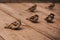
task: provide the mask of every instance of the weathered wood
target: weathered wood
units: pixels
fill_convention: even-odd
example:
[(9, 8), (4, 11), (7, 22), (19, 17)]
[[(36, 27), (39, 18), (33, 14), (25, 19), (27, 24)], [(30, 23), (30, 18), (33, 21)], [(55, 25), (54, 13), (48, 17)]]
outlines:
[[(15, 15), (13, 16), (13, 15), (11, 16), (11, 15), (9, 15), (7, 13), (10, 13), (11, 14), (13, 11), (11, 10), (10, 12), (9, 10), (5, 10), (5, 8), (3, 8), (4, 5), (5, 4), (1, 5), (0, 7), (2, 7), (0, 13), (2, 13), (0, 14), (1, 16), (0, 17), (3, 17), (3, 19), (0, 20), (3, 21), (2, 24), (1, 24), (2, 26), (0, 27), (0, 34), (5, 40), (45, 40), (46, 39), (46, 40), (52, 40), (48, 38), (45, 36), (43, 34), (39, 33), (34, 30), (32, 28), (30, 28), (30, 26), (27, 25), (27, 26), (25, 25), (25, 26), (22, 25), (21, 28), (22, 28), (22, 30), (17, 30), (17, 31), (16, 30), (14, 31), (14, 30), (10, 30), (10, 29), (4, 29), (4, 25), (6, 26), (7, 23), (9, 25), (10, 23), (14, 21), (18, 21), (15, 19), (15, 17), (14, 17)], [(20, 16), (17, 15), (19, 18), (16, 19), (20, 19)], [(7, 6), (4, 6), (7, 7)], [(15, 14), (15, 12), (14, 13)], [(7, 17), (7, 16), (9, 16)], [(8, 20), (8, 21), (7, 21)], [(3, 24), (4, 23), (4, 24)]]
[[(40, 24), (42, 24), (39, 26), (44, 25), (44, 26), (42, 26), (44, 28), (45, 27), (46, 28), (47, 27), (48, 30), (47, 31), (44, 31), (53, 37), (55, 38), (59, 38), (59, 36), (58, 35), (60, 35), (60, 28), (59, 28), (59, 23), (56, 23), (56, 22), (52, 24), (48, 24), (48, 23), (44, 22), (44, 17), (48, 16), (48, 14), (50, 14), (52, 12), (48, 10), (46, 11), (46, 9), (44, 9), (38, 6), (38, 9), (37, 10), (41, 11), (41, 12), (44, 12), (44, 13), (39, 13), (37, 12), (35, 14), (38, 14), (40, 16), (40, 20), (39, 21), (41, 20)], [(31, 6), (31, 4), (29, 5), (29, 4), (23, 4), (23, 5), (20, 5), (20, 8), (21, 10), (18, 9), (19, 8), (19, 6), (17, 8), (15, 7), (15, 9), (19, 10), (20, 14), (26, 17), (26, 18), (29, 17), (29, 15), (32, 15), (30, 13), (25, 12), (25, 9), (28, 8), (28, 6)], [(40, 26), (41, 30), (43, 30)], [(42, 9), (42, 10), (39, 10), (39, 9)], [(14, 8), (14, 6), (12, 6)], [(21, 10), (23, 10), (23, 12)], [(22, 13), (24, 13), (23, 15)], [(26, 14), (28, 14), (27, 16)], [(45, 11), (44, 10), (45, 10)], [(21, 11), (21, 12), (20, 12)], [(22, 13), (21, 12), (22, 12)], [(53, 12), (54, 13), (54, 12)], [(57, 17), (56, 17), (57, 18)], [(42, 20), (41, 19), (42, 19)], [(56, 20), (56, 19), (55, 19)], [(58, 21), (58, 20), (57, 21)], [(59, 21), (60, 22), (60, 21)], [(39, 30), (40, 30), (40, 29)], [(46, 29), (45, 30), (46, 30)], [(48, 31), (49, 30), (49, 31)]]
[[(1, 5), (0, 8), (4, 13), (5, 11), (5, 14), (7, 14), (11, 16), (12, 18), (18, 20), (16, 19), (22, 20), (23, 23), (27, 25), (26, 28), (27, 26), (29, 30), (29, 28), (33, 29), (38, 32), (42, 35), (44, 35), (44, 38), (46, 37), (50, 38), (51, 40), (55, 40), (60, 37), (59, 34), (60, 36), (60, 29), (59, 24), (60, 20), (59, 22), (59, 17), (57, 15), (55, 18), (55, 20), (56, 22), (52, 24), (49, 24), (45, 22), (44, 18), (49, 15), (52, 11), (45, 9), (39, 6), (37, 8), (38, 11), (37, 12), (32, 14), (32, 13), (25, 10), (33, 5), (34, 4), (28, 4), (22, 3), (20, 4), (16, 3), (18, 4), (13, 4), (9, 5), (8, 3), (8, 7), (6, 3), (6, 5), (4, 4), (0, 4)], [(35, 24), (30, 22), (26, 20), (26, 18), (31, 16), (37, 14), (40, 16), (39, 21), (41, 23)], [(56, 15), (56, 14), (57, 13), (53, 12), (55, 15)], [(27, 38), (25, 35), (26, 38), (25, 39)], [(30, 38), (32, 36), (29, 37)], [(15, 9), (17, 10), (14, 10)], [(3, 20), (3, 19), (2, 18), (2, 20)], [(20, 33), (20, 32), (19, 31), (19, 33)], [(38, 38), (39, 40), (39, 37)], [(47, 39), (48, 38), (46, 38), (46, 39)], [(33, 38), (33, 40), (34, 40), (34, 39)], [(42, 39), (41, 38), (41, 40), (42, 40)], [(43, 39), (43, 40), (44, 40), (45, 39)], [(28, 40), (29, 40), (29, 39), (28, 39)]]
[(1, 35), (0, 36), (0, 40), (5, 40)]
[[(51, 36), (45, 33), (45, 31), (44, 30), (40, 30), (44, 28), (42, 26), (41, 29), (40, 28), (37, 28), (40, 27), (40, 24), (34, 24), (30, 22), (27, 22), (27, 20), (23, 18), (25, 18), (25, 16), (22, 17), (21, 15), (19, 15), (19, 12), (15, 11), (14, 9), (11, 8), (6, 5), (3, 4), (1, 4), (0, 8), (1, 8), (2, 11), (4, 11), (9, 14), (11, 16), (18, 19), (21, 19), (23, 23), (24, 22), (26, 24), (30, 26), (32, 26), (32, 28), (36, 29), (38, 31), (46, 36), (51, 39), (54, 40)], [(45, 29), (47, 29), (46, 26)], [(6, 6), (4, 7), (4, 6)], [(7, 12), (7, 11), (9, 11)], [(11, 13), (13, 13), (11, 14)], [(17, 13), (15, 14), (15, 13)], [(35, 26), (33, 27), (33, 26)], [(39, 26), (37, 27), (37, 26)], [(14, 11), (14, 12), (13, 12)], [(9, 13), (8, 12), (9, 12)], [(28, 24), (29, 23), (29, 24)], [(33, 25), (32, 24), (33, 24)], [(46, 31), (47, 31), (47, 30)]]

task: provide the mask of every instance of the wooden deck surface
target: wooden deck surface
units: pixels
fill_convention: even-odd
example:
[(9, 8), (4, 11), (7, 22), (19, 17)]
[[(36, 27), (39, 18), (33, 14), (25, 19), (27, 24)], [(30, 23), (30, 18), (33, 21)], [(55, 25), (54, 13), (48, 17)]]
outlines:
[[(60, 3), (56, 3), (56, 5), (54, 9), (52, 10), (50, 10), (46, 7), (49, 6), (50, 3), (7, 3), (3, 4), (5, 3), (0, 3), (0, 35), (5, 39), (0, 39), (3, 40), (60, 40), (60, 10), (59, 12), (60, 8), (59, 9), (60, 5), (59, 7)], [(19, 30), (15, 30), (7, 29), (4, 28), (5, 26), (10, 24), (11, 23), (15, 21), (17, 21), (17, 19), (21, 20), (22, 22), (22, 24), (21, 28), (23, 29)], [(37, 14), (39, 15), (39, 21), (38, 19), (39, 23), (36, 24), (31, 22), (25, 19), (31, 17), (33, 15), (34, 15)], [(46, 18), (50, 13), (54, 13), (55, 15), (55, 16), (54, 22), (56, 23), (48, 23), (43, 19)], [(37, 8), (36, 11), (38, 11), (34, 13), (27, 11), (26, 10), (33, 5), (36, 4), (37, 4)]]

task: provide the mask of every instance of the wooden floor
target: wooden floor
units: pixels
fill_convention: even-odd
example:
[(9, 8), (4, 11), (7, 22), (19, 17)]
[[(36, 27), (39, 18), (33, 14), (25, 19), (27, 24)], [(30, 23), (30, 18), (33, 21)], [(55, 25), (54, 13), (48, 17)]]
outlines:
[[(1, 34), (0, 40), (60, 40), (60, 3), (56, 3), (56, 5), (54, 9), (53, 10), (49, 10), (47, 7), (51, 4), (49, 3), (7, 3), (3, 4), (5, 3), (0, 3), (0, 36)], [(17, 21), (17, 19), (21, 20), (22, 21), (22, 25), (21, 28), (23, 29), (19, 30), (15, 30), (7, 29), (4, 28), (5, 26), (10, 24), (15, 21)], [(43, 19), (46, 18), (50, 13), (54, 13), (55, 15), (55, 16), (54, 22), (56, 23), (48, 23)], [(31, 22), (25, 19), (31, 17), (33, 15), (37, 14), (39, 15), (39, 21), (38, 19), (39, 23), (35, 23), (37, 24)], [(34, 5), (35, 4), (37, 4), (37, 8), (35, 13), (34, 13), (27, 11), (28, 8)]]

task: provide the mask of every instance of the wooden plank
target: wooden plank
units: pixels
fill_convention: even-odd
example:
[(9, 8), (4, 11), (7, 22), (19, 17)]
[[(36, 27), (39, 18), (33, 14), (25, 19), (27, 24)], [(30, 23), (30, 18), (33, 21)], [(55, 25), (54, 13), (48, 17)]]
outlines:
[(15, 21), (17, 21), (11, 17), (3, 12), (3, 11), (0, 10), (0, 24), (1, 22), (0, 27), (3, 26), (3, 27), (10, 24)]
[[(47, 28), (51, 30), (51, 32), (50, 31), (48, 31), (49, 34), (55, 38), (59, 38), (59, 36), (58, 35), (60, 35), (60, 30), (58, 30), (59, 29), (59, 27), (57, 27), (57, 25), (56, 25), (57, 23), (56, 24), (48, 24), (48, 23), (44, 22), (44, 20), (43, 20), (44, 18), (43, 16), (45, 16), (46, 17), (46, 15), (49, 15), (46, 13), (46, 11), (43, 11), (46, 15), (43, 14), (43, 13), (40, 13), (40, 14), (39, 13), (35, 13), (39, 15), (41, 20), (42, 19), (43, 21), (40, 21), (44, 23), (41, 23), (42, 25), (47, 26)], [(31, 4), (29, 5), (28, 4), (20, 5), (21, 6), (15, 7), (15, 9), (19, 10), (19, 11), (24, 10), (23, 12), (24, 14), (21, 15), (28, 17), (29, 15), (32, 15), (26, 12), (25, 14), (24, 11), (26, 10), (26, 8), (28, 8), (28, 6), (31, 6)], [(55, 26), (58, 28), (56, 29)], [(38, 7), (38, 10), (40, 7)], [(18, 8), (20, 8), (20, 10)], [(43, 10), (45, 10), (44, 8)], [(48, 11), (48, 13), (50, 12)], [(20, 14), (22, 13), (20, 12)], [(27, 16), (26, 14), (28, 14)], [(40, 15), (43, 15), (43, 16)], [(43, 17), (41, 18), (41, 17)], [(18, 4), (19, 5), (19, 4)], [(13, 7), (14, 8), (14, 7)], [(43, 18), (43, 19), (42, 18)], [(57, 21), (58, 21), (58, 20)], [(47, 25), (46, 24), (47, 24)], [(56, 35), (57, 34), (57, 35)]]
[(0, 40), (5, 40), (1, 35), (0, 36)]
[[(56, 23), (52, 24), (45, 23), (43, 19), (46, 17), (47, 14), (48, 16), (49, 11), (51, 14), (51, 12), (57, 14), (55, 12), (44, 9), (43, 8), (38, 6), (37, 10), (39, 10), (45, 13), (46, 14), (45, 16), (43, 13), (36, 12), (38, 13), (35, 14), (37, 14), (41, 17), (39, 17), (41, 22), (40, 23), (47, 27), (51, 30), (51, 33), (47, 31), (49, 34), (55, 38), (60, 38), (59, 35), (60, 37), (60, 29), (59, 25), (60, 21), (56, 20), (58, 18), (59, 20), (59, 17), (55, 16), (57, 17), (55, 17)], [(29, 6), (27, 3), (26, 7)], [(30, 5), (31, 5), (31, 4), (30, 3)], [(24, 7), (25, 7), (25, 6), (24, 5)], [(45, 10), (47, 11), (44, 11)], [(57, 21), (58, 21), (59, 22), (57, 22)], [(46, 24), (47, 24), (47, 25), (46, 26)]]
[[(15, 11), (17, 10), (14, 10), (6, 5), (2, 4), (0, 4), (1, 5), (0, 8), (1, 10), (7, 13), (11, 16), (12, 16), (20, 20), (23, 20), (21, 21), (29, 26), (33, 26), (31, 27), (41, 33), (42, 31), (42, 35), (43, 34), (49, 38), (52, 38), (50, 39), (54, 40), (51, 36), (45, 33), (43, 29), (43, 33), (42, 30), (40, 30), (39, 26), (40, 28), (40, 24), (34, 24), (24, 19), (26, 17), (24, 16), (19, 15), (19, 12)], [(5, 6), (5, 7), (4, 8), (4, 6)], [(7, 12), (7, 11), (8, 11), (9, 12)], [(14, 11), (14, 12), (13, 13), (13, 11)], [(11, 13), (12, 13), (12, 14), (11, 15)], [(28, 23), (29, 23), (29, 24), (28, 25)], [(38, 27), (37, 28), (37, 26), (38, 26)], [(42, 26), (42, 28), (43, 28), (43, 27)], [(47, 30), (46, 29), (46, 31), (47, 31)]]
[[(45, 40), (46, 39), (46, 40), (52, 40), (46, 37), (40, 33), (37, 32), (34, 30), (33, 29), (29, 28), (29, 26), (28, 27), (26, 27), (27, 25), (24, 26), (23, 24), (21, 27), (23, 29), (18, 31), (18, 30), (16, 31), (15, 30), (10, 30), (10, 29), (4, 29), (4, 26), (5, 24), (10, 24), (11, 22), (16, 21), (16, 19), (10, 16), (3, 11), (0, 11), (1, 14), (0, 14), (1, 15), (0, 18), (3, 17), (3, 19), (1, 19), (3, 21), (3, 23), (1, 24), (2, 26), (0, 27), (0, 34), (5, 40)], [(9, 22), (9, 20), (12, 20)], [(9, 18), (7, 19), (7, 18)], [(8, 16), (8, 17), (7, 17)], [(8, 20), (8, 21), (7, 20)], [(5, 22), (5, 23), (4, 22)], [(7, 23), (8, 22), (8, 23)], [(4, 23), (4, 24), (3, 23)]]

